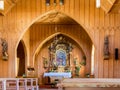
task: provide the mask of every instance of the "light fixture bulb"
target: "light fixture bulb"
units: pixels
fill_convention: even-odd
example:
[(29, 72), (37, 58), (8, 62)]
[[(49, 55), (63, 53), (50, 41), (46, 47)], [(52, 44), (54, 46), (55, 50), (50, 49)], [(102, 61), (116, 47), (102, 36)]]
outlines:
[(96, 0), (96, 7), (99, 8), (100, 8), (100, 0)]
[(0, 0), (0, 10), (4, 10), (4, 0)]

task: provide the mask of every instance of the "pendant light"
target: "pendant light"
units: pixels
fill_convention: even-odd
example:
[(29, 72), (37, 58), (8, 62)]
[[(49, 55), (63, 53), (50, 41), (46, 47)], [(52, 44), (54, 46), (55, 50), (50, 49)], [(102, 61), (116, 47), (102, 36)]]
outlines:
[(50, 0), (46, 0), (46, 5), (49, 6), (50, 4)]
[(64, 0), (60, 0), (60, 5), (63, 5), (64, 4)]

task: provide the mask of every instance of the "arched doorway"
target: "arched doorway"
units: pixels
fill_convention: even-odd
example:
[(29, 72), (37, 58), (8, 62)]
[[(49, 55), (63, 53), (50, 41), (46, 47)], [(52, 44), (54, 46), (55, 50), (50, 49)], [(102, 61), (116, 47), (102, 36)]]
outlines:
[(24, 46), (22, 42), (23, 41), (20, 41), (17, 48), (17, 72), (18, 70), (17, 76), (19, 77), (24, 75), (25, 73), (25, 53)]

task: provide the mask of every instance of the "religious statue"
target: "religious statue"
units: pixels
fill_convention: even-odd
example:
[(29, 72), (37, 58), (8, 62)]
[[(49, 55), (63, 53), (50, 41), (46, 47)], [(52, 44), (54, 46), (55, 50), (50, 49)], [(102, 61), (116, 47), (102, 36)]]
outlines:
[(6, 40), (5, 39), (1, 39), (2, 44), (1, 42), (2, 50), (2, 56), (4, 57), (1, 57), (5, 60), (9, 59), (8, 58), (8, 51), (7, 53), (8, 49), (8, 44)]
[(104, 40), (104, 60), (108, 60), (109, 58), (109, 43), (108, 36), (106, 36)]

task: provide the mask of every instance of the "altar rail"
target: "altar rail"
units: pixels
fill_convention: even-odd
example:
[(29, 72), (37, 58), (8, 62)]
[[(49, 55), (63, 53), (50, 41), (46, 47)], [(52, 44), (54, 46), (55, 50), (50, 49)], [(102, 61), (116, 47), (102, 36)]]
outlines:
[(0, 90), (38, 90), (38, 79), (36, 78), (0, 78)]
[(117, 79), (111, 78), (112, 79), (108, 78), (72, 78), (68, 79), (64, 79), (61, 83), (57, 84), (57, 85), (59, 89), (60, 90), (120, 90), (120, 79), (116, 78)]

